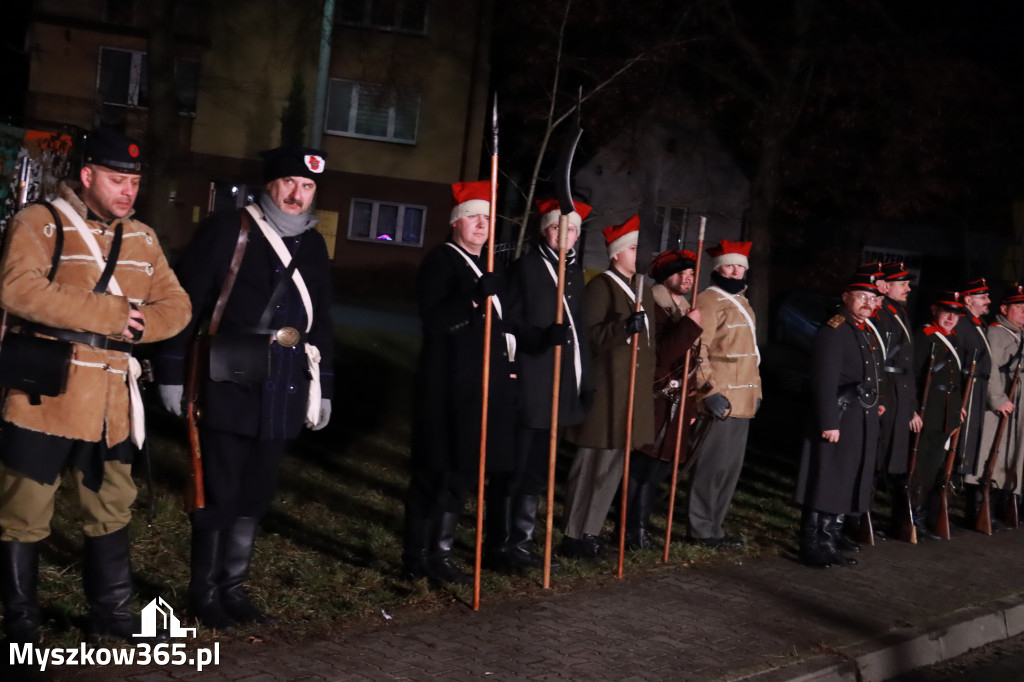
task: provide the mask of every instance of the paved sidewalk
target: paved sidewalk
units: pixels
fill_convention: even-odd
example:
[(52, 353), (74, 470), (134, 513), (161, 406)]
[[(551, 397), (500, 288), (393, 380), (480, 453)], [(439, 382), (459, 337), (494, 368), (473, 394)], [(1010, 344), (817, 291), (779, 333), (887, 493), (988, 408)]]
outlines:
[(740, 552), (735, 562), (724, 566), (687, 568), (611, 582), (591, 591), (549, 595), (498, 605), (484, 603), (479, 613), (457, 604), (444, 614), (404, 622), (402, 614), (376, 628), (342, 636), (338, 641), (278, 642), (270, 631), (262, 644), (222, 641), (220, 664), (201, 673), (180, 668), (105, 668), (74, 675), (74, 680), (131, 680), (141, 682), (193, 679), (256, 682), (276, 680), (758, 680), (881, 680), (909, 669), (953, 657), (971, 648), (1024, 631), (1024, 529), (988, 537), (973, 532), (959, 531), (950, 542), (927, 542), (917, 546), (891, 541), (864, 550), (855, 569), (808, 570), (786, 557), (744, 560)]

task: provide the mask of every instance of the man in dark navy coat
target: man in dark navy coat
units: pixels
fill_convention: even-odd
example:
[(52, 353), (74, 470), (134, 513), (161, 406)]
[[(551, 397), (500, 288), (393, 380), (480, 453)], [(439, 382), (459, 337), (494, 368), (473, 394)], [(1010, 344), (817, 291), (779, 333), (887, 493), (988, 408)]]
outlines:
[[(959, 474), (972, 474), (977, 470), (985, 412), (987, 408), (988, 384), (992, 369), (992, 353), (988, 337), (988, 322), (983, 318), (989, 314), (990, 292), (984, 277), (967, 283), (961, 292), (965, 313), (958, 321), (955, 329), (961, 361), (965, 370), (969, 369), (972, 358), (976, 358), (975, 376), (962, 430), (959, 441), (960, 463)], [(981, 492), (977, 485), (966, 484), (965, 490), (967, 524), (973, 524)]]
[(919, 539), (939, 539), (933, 531), (938, 513), (938, 481), (948, 450), (950, 439), (960, 426), (964, 415), (961, 409), (964, 373), (970, 368), (961, 361), (960, 336), (955, 332), (959, 318), (966, 313), (960, 292), (943, 292), (931, 306), (932, 317), (930, 322), (917, 332), (915, 340), (915, 361), (919, 385), (925, 385), (933, 345), (936, 350), (928, 393), (922, 397), (925, 412), (916, 464), (910, 484), (916, 534)]
[[(489, 486), (487, 542), (489, 567), (506, 572), (543, 566), (543, 557), (533, 549), (533, 538), (540, 498), (547, 492), (555, 348), (562, 345), (558, 418), (559, 438), (566, 427), (580, 423), (584, 417), (586, 396), (592, 397), (591, 357), (584, 310), (584, 278), (575, 247), (583, 221), (591, 211), (590, 206), (577, 201), (568, 217), (564, 297), (562, 303), (557, 301), (557, 276), (559, 264), (559, 205), (555, 199), (537, 201), (540, 218), (540, 238), (536, 246), (513, 264), (509, 276), (509, 294), (516, 321), (519, 393), (516, 468), (512, 476), (493, 477)], [(563, 309), (563, 323), (554, 323), (559, 304)], [(552, 566), (560, 564), (554, 557)]]
[[(210, 338), (258, 339), (260, 370), (216, 382), (205, 374), (200, 389), (201, 418), (200, 428), (206, 507), (191, 513), (192, 533), (191, 576), (188, 594), (190, 612), (207, 626), (223, 630), (239, 622), (266, 622), (270, 618), (251, 603), (244, 590), (259, 520), (267, 513), (277, 487), (279, 467), (289, 440), (296, 438), (304, 426), (321, 430), (329, 421), (333, 379), (330, 263), (323, 237), (313, 228), (318, 219), (309, 213), (324, 166), (325, 153), (312, 149), (285, 147), (262, 153), (266, 186), (258, 201), (242, 209), (214, 213), (201, 224), (175, 270), (191, 299), (194, 319), (182, 333), (165, 343), (157, 360), (157, 379), (165, 407), (176, 414), (182, 414), (182, 388), (189, 345), (194, 336), (209, 325), (238, 242), (243, 221), (249, 225), (248, 242), (216, 334)], [(228, 355), (242, 355), (229, 346)]]
[(486, 272), (486, 249), (488, 240), (489, 182), (481, 181), (453, 184), (454, 206), (450, 215), (451, 239), (426, 254), (417, 274), (417, 295), (422, 325), (422, 343), (415, 384), (411, 477), (406, 499), (403, 557), (403, 571), (412, 578), (426, 578), (434, 588), (451, 583), (470, 584), (473, 580), (451, 561), (458, 519), (470, 491), (476, 488), (479, 466), (482, 408), (482, 375), (486, 304), (493, 306), (490, 341), (487, 452), (487, 472), (507, 472), (513, 469), (515, 422), (515, 337), (508, 322), (509, 312), (503, 276)]
[(837, 547), (841, 515), (863, 513), (869, 507), (878, 445), (879, 417), (884, 410), (880, 403), (878, 388), (884, 360), (878, 339), (865, 322), (873, 312), (878, 294), (873, 275), (853, 277), (842, 295), (842, 309), (819, 328), (814, 337), (812, 373), (813, 395), (812, 424), (805, 441), (798, 477), (795, 500), (803, 509), (800, 537), (800, 558), (806, 565), (825, 568), (832, 564), (853, 565), (857, 561), (842, 554)]

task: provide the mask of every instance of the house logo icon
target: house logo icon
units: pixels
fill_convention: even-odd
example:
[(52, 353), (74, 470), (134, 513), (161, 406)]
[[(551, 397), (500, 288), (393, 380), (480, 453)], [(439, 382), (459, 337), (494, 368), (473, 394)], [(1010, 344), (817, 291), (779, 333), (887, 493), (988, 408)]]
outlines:
[(196, 628), (185, 628), (180, 625), (180, 621), (174, 614), (173, 610), (161, 597), (157, 597), (141, 610), (141, 632), (134, 634), (133, 637), (156, 638), (158, 630), (166, 630), (171, 638), (180, 637), (196, 637)]

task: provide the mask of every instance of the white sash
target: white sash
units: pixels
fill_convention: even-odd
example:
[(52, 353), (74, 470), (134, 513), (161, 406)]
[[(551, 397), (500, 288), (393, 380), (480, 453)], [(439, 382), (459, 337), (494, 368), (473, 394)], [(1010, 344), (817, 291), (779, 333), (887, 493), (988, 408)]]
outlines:
[(877, 328), (869, 318), (865, 318), (865, 321), (871, 329), (879, 342), (882, 353), (883, 361), (887, 354), (887, 350), (884, 341)]
[[(129, 392), (130, 422), (129, 421), (131, 439), (136, 446), (141, 449), (145, 440), (145, 415), (138, 383), (138, 379), (142, 372), (140, 363), (133, 355), (129, 355), (129, 364), (126, 380)], [(59, 198), (51, 202), (59, 211), (71, 219), (72, 225), (81, 236), (101, 272), (104, 271), (106, 263), (90, 227), (66, 200)], [(124, 295), (113, 273), (108, 284), (109, 291), (118, 297)]]
[(906, 326), (903, 322), (900, 315), (897, 313), (893, 313), (894, 317), (904, 331), (908, 341), (913, 341), (909, 331)]
[(936, 331), (932, 336), (938, 337), (940, 341), (945, 344), (956, 361), (959, 369), (962, 373), (963, 369), (962, 364), (960, 360), (959, 355), (953, 346), (944, 335), (940, 331)]
[[(563, 295), (562, 302), (565, 312), (568, 317), (573, 338), (574, 346), (574, 365), (577, 390), (578, 395), (581, 387), (582, 366), (581, 368), (581, 356), (579, 346), (579, 340), (574, 319), (564, 294)], [(558, 282), (558, 278), (554, 268), (547, 259), (541, 256), (541, 259), (547, 268), (557, 288)]]
[[(446, 245), (450, 247), (463, 258), (473, 271), (478, 279), (482, 277), (482, 272), (473, 260), (465, 252), (452, 242), (445, 242)], [(506, 346), (510, 363), (515, 361), (517, 345), (517, 339), (512, 333), (505, 333)], [(503, 310), (499, 299), (497, 295), (493, 295), (489, 297), (492, 302), (495, 311), (499, 319), (503, 319)]]
[[(626, 293), (632, 303), (635, 311), (636, 303), (637, 303), (635, 293), (621, 278), (610, 269), (601, 273), (606, 275)], [(650, 346), (650, 333), (649, 320), (645, 314), (644, 321), (646, 334), (647, 338), (648, 346)], [(641, 301), (640, 311), (645, 312)], [(627, 338), (627, 343), (631, 342), (632, 336)]]
[(990, 358), (992, 355), (991, 347), (989, 343), (982, 327), (973, 324), (972, 321), (972, 325), (981, 337), (985, 345)]
[(720, 293), (737, 308), (746, 320), (751, 334), (757, 360), (758, 367), (761, 361), (761, 356), (760, 351), (757, 345), (756, 334), (756, 329), (753, 320), (750, 315), (738, 300), (736, 296), (729, 294), (714, 284), (708, 288), (714, 290)]
[[(317, 347), (307, 342), (304, 345), (310, 377), (310, 384), (307, 400), (306, 423), (310, 428), (319, 424), (322, 393), (319, 366), (321, 356)], [(256, 205), (250, 203), (245, 208), (255, 221), (287, 270), (291, 262), (292, 257), (280, 236), (266, 221)], [(296, 267), (292, 274), (292, 280), (298, 290), (307, 315), (306, 333), (311, 329), (314, 313), (310, 295), (300, 272)]]

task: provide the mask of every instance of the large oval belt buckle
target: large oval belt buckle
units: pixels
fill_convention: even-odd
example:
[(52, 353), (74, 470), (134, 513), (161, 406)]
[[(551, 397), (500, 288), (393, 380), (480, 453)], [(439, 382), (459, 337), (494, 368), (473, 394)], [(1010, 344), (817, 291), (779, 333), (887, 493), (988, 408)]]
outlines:
[(299, 342), (301, 337), (300, 333), (296, 328), (290, 327), (284, 327), (277, 330), (274, 335), (274, 338), (281, 346), (290, 348), (296, 346)]

